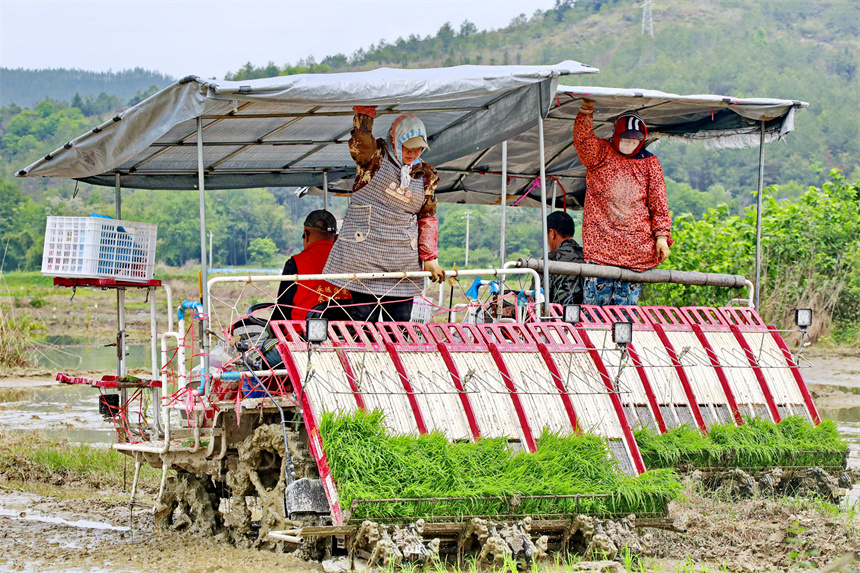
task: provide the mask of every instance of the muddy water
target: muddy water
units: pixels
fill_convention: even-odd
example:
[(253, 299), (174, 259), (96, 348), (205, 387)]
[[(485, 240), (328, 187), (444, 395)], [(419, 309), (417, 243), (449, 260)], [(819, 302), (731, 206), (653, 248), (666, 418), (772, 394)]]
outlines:
[(76, 442), (98, 444), (108, 444), (114, 442), (114, 431), (112, 422), (105, 420), (98, 411), (99, 392), (95, 389), (85, 386), (51, 385), (53, 386), (40, 386), (33, 389), (18, 402), (0, 402), (0, 427), (21, 430), (41, 430), (54, 434), (61, 434)]
[[(36, 348), (33, 352), (33, 359), (37, 367), (58, 371), (70, 370), (79, 371), (115, 371), (117, 367), (117, 352), (115, 346), (107, 346), (80, 344), (68, 345), (64, 344)], [(129, 344), (127, 348), (127, 366), (129, 370), (140, 368), (149, 368), (151, 363), (150, 352), (150, 346), (142, 344)]]

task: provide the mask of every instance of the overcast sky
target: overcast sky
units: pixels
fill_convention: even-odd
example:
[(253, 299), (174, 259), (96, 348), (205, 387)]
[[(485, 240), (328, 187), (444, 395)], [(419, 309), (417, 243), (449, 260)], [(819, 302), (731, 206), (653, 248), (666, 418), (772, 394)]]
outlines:
[(0, 66), (12, 68), (73, 68), (102, 71), (140, 67), (180, 77), (191, 74), (219, 78), (249, 62), (259, 66), (271, 61), (281, 66), (312, 55), (318, 60), (340, 52), (348, 55), (381, 39), (392, 42), (399, 36), (435, 34), (447, 20), (457, 29), (466, 18), (476, 24), (479, 30), (504, 27), (517, 15), (552, 8), (554, 0), (408, 0), (386, 1), (329, 0), (207, 1), (193, 0), (147, 1), (125, 0), (80, 1), (0, 0)]

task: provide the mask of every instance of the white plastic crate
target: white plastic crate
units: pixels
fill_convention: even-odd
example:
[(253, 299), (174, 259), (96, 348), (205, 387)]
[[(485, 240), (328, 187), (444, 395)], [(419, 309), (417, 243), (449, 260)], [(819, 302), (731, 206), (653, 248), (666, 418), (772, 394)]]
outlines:
[(125, 281), (140, 282), (151, 280), (153, 275), (156, 245), (157, 225), (97, 217), (62, 217), (50, 216), (47, 222), (42, 263), (42, 275), (77, 278), (108, 278)]
[(435, 308), (432, 301), (428, 298), (423, 296), (414, 297), (414, 302), (411, 315), (411, 322), (427, 323), (431, 321), (433, 312)]

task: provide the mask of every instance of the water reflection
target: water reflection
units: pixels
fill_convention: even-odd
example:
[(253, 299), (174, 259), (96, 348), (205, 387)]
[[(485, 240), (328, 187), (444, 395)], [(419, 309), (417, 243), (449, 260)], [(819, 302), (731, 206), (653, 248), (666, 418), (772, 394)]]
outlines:
[[(37, 366), (45, 369), (62, 371), (66, 370), (109, 371), (116, 370), (117, 364), (117, 352), (115, 346), (71, 345), (65, 345), (61, 342), (57, 342), (55, 346), (34, 348), (33, 360)], [(150, 368), (150, 345), (136, 344), (127, 346), (127, 366), (129, 370), (139, 368)], [(72, 338), (70, 337), (54, 337), (58, 338)]]
[(0, 426), (17, 430), (41, 430), (53, 435), (62, 435), (75, 442), (108, 445), (114, 441), (115, 437), (113, 423), (104, 419), (98, 412), (99, 391), (87, 386), (58, 386), (35, 387), (22, 401), (14, 402), (0, 403)]

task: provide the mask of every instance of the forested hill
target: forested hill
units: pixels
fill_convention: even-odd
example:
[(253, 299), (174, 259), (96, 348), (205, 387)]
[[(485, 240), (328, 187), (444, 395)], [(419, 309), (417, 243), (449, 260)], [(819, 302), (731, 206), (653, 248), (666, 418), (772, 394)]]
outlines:
[[(767, 150), (766, 183), (797, 184), (787, 195), (794, 197), (808, 185), (821, 184), (822, 176), (836, 166), (852, 177), (860, 172), (860, 86), (857, 67), (860, 62), (860, 4), (855, 0), (802, 1), (798, 0), (661, 0), (652, 8), (654, 37), (642, 33), (642, 2), (630, 0), (556, 0), (555, 9), (518, 17), (505, 29), (478, 32), (479, 23), (464, 22), (458, 26), (444, 25), (434, 36), (386, 39), (348, 55), (335, 54), (318, 61), (307, 59), (292, 65), (247, 66), (227, 76), (234, 79), (317, 71), (342, 71), (380, 67), (420, 67), (465, 64), (541, 64), (573, 59), (601, 68), (599, 75), (563, 78), (566, 83), (632, 88), (639, 87), (684, 94), (709, 93), (742, 97), (770, 97), (809, 101), (810, 107), (797, 115), (797, 132), (788, 136), (786, 145), (770, 145)], [(748, 203), (747, 191), (755, 185), (757, 155), (746, 150), (727, 150), (717, 154), (700, 146), (664, 145), (659, 152), (668, 176), (701, 191), (714, 190), (738, 197), (742, 205)]]
[[(797, 114), (795, 131), (782, 142), (765, 147), (765, 185), (774, 185), (773, 198), (797, 200), (809, 186), (821, 187), (832, 168), (841, 168), (850, 182), (860, 178), (860, 81), (860, 4), (855, 0), (800, 1), (796, 0), (660, 0), (653, 9), (654, 37), (641, 34), (642, 0), (557, 0), (555, 9), (518, 17), (506, 28), (481, 32), (481, 22), (446, 25), (426, 37), (388, 38), (360, 49), (350, 56), (339, 54), (287, 64), (253, 63), (225, 75), (234, 79), (312, 72), (364, 70), (383, 66), (416, 68), (465, 64), (540, 64), (572, 59), (600, 67), (600, 74), (564, 80), (613, 87), (640, 87), (687, 94), (714, 93), (741, 97), (770, 97), (803, 100), (811, 105)], [(45, 215), (75, 215), (113, 212), (113, 190), (57, 179), (15, 178), (13, 173), (152, 93), (149, 86), (169, 83), (168, 77), (141, 69), (112, 75), (63, 70), (30, 72), (29, 79), (9, 80), (24, 71), (2, 70), (2, 105), (0, 109), (0, 233), (7, 269), (39, 267)], [(739, 214), (754, 201), (759, 151), (755, 148), (714, 151), (695, 144), (663, 143), (654, 150), (665, 169), (669, 205), (677, 219), (686, 212), (699, 219), (709, 209), (726, 202), (725, 215)], [(217, 264), (241, 264), (256, 260), (250, 245), (265, 238), (282, 254), (301, 247), (296, 225), (319, 203), (309, 197), (300, 199), (288, 189), (212, 192), (208, 220), (216, 230), (214, 248)], [(186, 194), (139, 190), (123, 195), (124, 214), (131, 219), (159, 223), (158, 259), (177, 266), (198, 257), (196, 216), (191, 216)], [(469, 262), (486, 267), (497, 260), (499, 210), (469, 206), (473, 213)], [(446, 265), (464, 263), (465, 205), (440, 205), (440, 259)], [(509, 214), (508, 255), (525, 255), (540, 248), (540, 223), (533, 209), (512, 209)], [(27, 105), (5, 104), (25, 82), (66, 91), (41, 92), (54, 98)], [(84, 90), (81, 77), (105, 82)], [(340, 216), (345, 205), (333, 206)]]
[(14, 103), (21, 107), (32, 107), (37, 103), (47, 98), (60, 101), (71, 101), (77, 93), (82, 99), (89, 95), (95, 97), (103, 93), (109, 96), (117, 96), (123, 101), (129, 100), (138, 92), (144, 92), (153, 85), (162, 88), (173, 82), (173, 78), (164, 74), (139, 68), (114, 72), (96, 72), (73, 69), (49, 69), (35, 70), (0, 68), (0, 106), (7, 106)]

